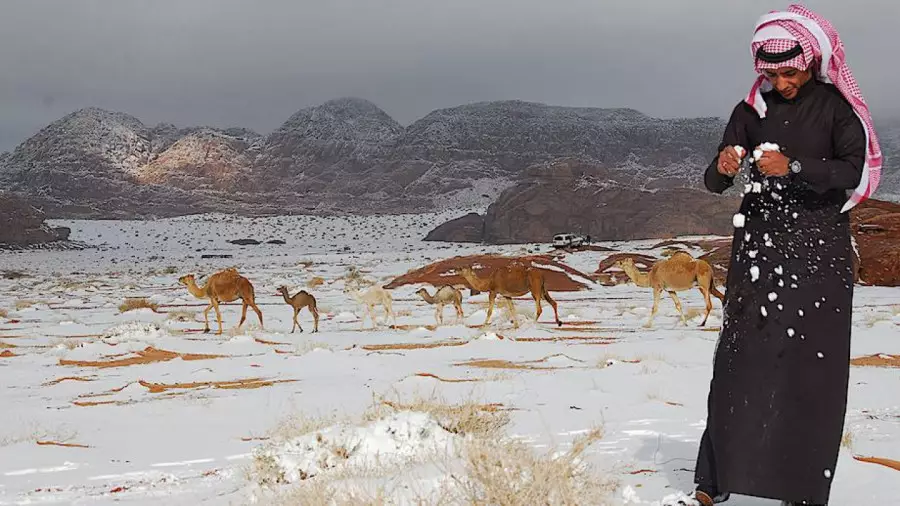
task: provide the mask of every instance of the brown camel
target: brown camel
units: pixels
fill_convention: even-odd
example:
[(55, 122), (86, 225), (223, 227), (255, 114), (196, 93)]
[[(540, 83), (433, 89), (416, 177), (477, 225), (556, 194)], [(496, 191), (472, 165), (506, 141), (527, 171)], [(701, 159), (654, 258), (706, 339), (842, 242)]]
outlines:
[(240, 275), (236, 269), (229, 268), (211, 275), (208, 279), (206, 284), (202, 288), (197, 285), (193, 274), (189, 274), (179, 278), (179, 283), (185, 285), (190, 293), (194, 296), (201, 299), (209, 299), (210, 305), (204, 310), (205, 326), (204, 333), (209, 332), (208, 311), (214, 307), (219, 328), (217, 335), (222, 335), (223, 327), (219, 304), (232, 302), (238, 299), (242, 299), (242, 314), (238, 329), (239, 330), (246, 319), (247, 307), (251, 307), (256, 313), (259, 319), (260, 327), (264, 327), (262, 313), (255, 302), (254, 289), (249, 280)]
[(640, 287), (651, 287), (654, 292), (654, 303), (646, 327), (652, 326), (652, 321), (657, 311), (661, 294), (664, 290), (670, 295), (680, 315), (683, 324), (687, 325), (680, 300), (675, 292), (688, 290), (697, 287), (703, 295), (706, 306), (705, 316), (699, 326), (704, 326), (712, 309), (710, 294), (715, 295), (724, 305), (724, 295), (717, 289), (712, 268), (706, 261), (694, 258), (688, 253), (680, 251), (670, 254), (668, 258), (655, 262), (648, 273), (642, 273), (636, 268), (632, 259), (626, 258), (615, 264), (622, 268), (635, 284)]
[(518, 261), (513, 261), (504, 267), (500, 267), (493, 271), (488, 278), (479, 278), (471, 267), (467, 266), (460, 269), (460, 273), (466, 280), (472, 288), (482, 292), (489, 292), (489, 306), (485, 324), (486, 326), (490, 321), (496, 297), (500, 295), (507, 299), (510, 308), (514, 326), (518, 327), (513, 305), (512, 298), (524, 295), (530, 292), (536, 304), (535, 323), (542, 313), (541, 299), (546, 300), (553, 308), (555, 320), (558, 326), (562, 325), (558, 315), (557, 303), (552, 299), (546, 288), (544, 276), (541, 270)]
[(462, 293), (456, 288), (449, 285), (444, 285), (439, 287), (433, 296), (424, 288), (419, 289), (416, 293), (422, 297), (425, 302), (431, 305), (436, 305), (436, 310), (435, 315), (436, 325), (441, 325), (443, 322), (443, 310), (445, 305), (452, 304), (455, 308), (458, 320), (462, 320), (464, 316), (462, 305)]
[(293, 316), (293, 324), (291, 333), (294, 333), (295, 328), (299, 328), (300, 332), (304, 332), (298, 321), (297, 317), (300, 311), (305, 307), (309, 309), (314, 319), (314, 328), (313, 333), (318, 332), (318, 328), (319, 314), (317, 310), (317, 303), (315, 297), (303, 289), (292, 297), (289, 294), (287, 287), (281, 286), (278, 291), (288, 305), (292, 306), (294, 311)]

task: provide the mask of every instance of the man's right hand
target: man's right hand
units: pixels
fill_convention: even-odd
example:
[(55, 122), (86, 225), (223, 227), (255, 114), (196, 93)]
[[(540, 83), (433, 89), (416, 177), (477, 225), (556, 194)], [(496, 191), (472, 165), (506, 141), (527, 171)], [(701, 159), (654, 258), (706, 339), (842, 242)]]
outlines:
[(732, 146), (726, 146), (719, 154), (717, 166), (718, 173), (731, 177), (734, 177), (739, 171), (741, 158), (736, 149)]

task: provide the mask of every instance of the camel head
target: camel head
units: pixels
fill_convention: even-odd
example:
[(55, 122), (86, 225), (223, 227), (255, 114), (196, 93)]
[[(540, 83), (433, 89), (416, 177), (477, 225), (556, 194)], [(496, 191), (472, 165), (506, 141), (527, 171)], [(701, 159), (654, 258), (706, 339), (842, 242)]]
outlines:
[(625, 258), (614, 263), (614, 266), (624, 270), (625, 269), (630, 269), (636, 267), (632, 258)]
[(415, 292), (416, 294), (421, 296), (425, 295), (429, 295), (429, 294), (426, 288), (420, 288)]
[(475, 275), (475, 273), (472, 267), (473, 266), (464, 266), (459, 269), (459, 273), (464, 277), (476, 276)]
[(186, 286), (190, 286), (192, 284), (196, 284), (195, 278), (195, 274), (190, 274), (182, 276), (178, 279), (179, 283)]
[(277, 288), (277, 294), (286, 296), (290, 296), (288, 290), (286, 286), (282, 285)]

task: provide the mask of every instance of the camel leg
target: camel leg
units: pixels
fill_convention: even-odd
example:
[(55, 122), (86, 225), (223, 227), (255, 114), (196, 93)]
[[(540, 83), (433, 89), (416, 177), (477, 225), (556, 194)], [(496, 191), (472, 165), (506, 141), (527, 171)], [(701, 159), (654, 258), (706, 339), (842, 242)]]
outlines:
[(261, 311), (256, 304), (255, 301), (254, 301), (249, 304), (256, 314), (257, 314), (261, 330), (265, 330), (264, 327), (263, 320), (263, 316)]
[[(304, 332), (298, 320), (298, 316), (300, 309), (295, 307), (294, 311), (293, 320), (295, 326), (299, 328), (300, 332), (302, 333)], [(292, 326), (292, 333), (294, 332)]]
[(376, 328), (376, 322), (374, 312), (374, 306), (372, 305), (367, 305), (367, 313), (372, 323), (372, 329)]
[(463, 321), (464, 317), (464, 315), (462, 307), (460, 302), (455, 300), (454, 305), (457, 315), (457, 322), (459, 322)]
[(556, 302), (552, 299), (549, 293), (544, 286), (542, 288), (542, 297), (550, 304), (553, 309), (554, 313), (554, 317), (558, 327), (562, 327), (562, 323), (559, 317), (558, 312), (558, 306)]
[(644, 326), (648, 328), (652, 327), (652, 322), (655, 315), (658, 309), (658, 306), (661, 295), (662, 289), (653, 287), (653, 303), (650, 315), (648, 321)]
[(442, 316), (441, 311), (437, 305), (436, 306), (434, 316), (436, 324), (436, 326), (440, 326), (441, 324), (441, 318)]
[(209, 310), (213, 308), (213, 304), (211, 300), (210, 303), (203, 312), (205, 320), (205, 324), (204, 333), (208, 333), (210, 330), (208, 318), (208, 314)]
[(248, 305), (246, 301), (242, 301), (242, 311), (241, 318), (237, 327), (237, 328), (239, 332), (241, 328), (246, 319), (246, 315), (248, 307)]
[(505, 297), (507, 304), (510, 317), (515, 329), (519, 328), (519, 326), (515, 306), (512, 297)]
[(681, 302), (677, 295), (675, 291), (668, 291), (668, 293), (672, 299), (678, 312), (679, 312), (681, 319), (683, 325), (687, 325), (682, 306)]
[(219, 329), (216, 335), (221, 335), (223, 332), (223, 324), (219, 307), (218, 301), (214, 300), (212, 302), (215, 311)]
[(709, 290), (702, 287), (701, 286), (700, 290), (703, 295), (705, 302), (706, 309), (704, 317), (702, 321), (699, 326), (702, 327), (706, 325), (707, 320), (712, 308), (712, 304)]
[(316, 307), (314, 306), (310, 306), (309, 308), (314, 318), (314, 329), (313, 333), (317, 333), (318, 331), (319, 314)]
[(483, 326), (487, 326), (489, 324), (492, 314), (495, 302), (496, 292), (489, 292), (489, 305), (487, 314), (486, 319)]

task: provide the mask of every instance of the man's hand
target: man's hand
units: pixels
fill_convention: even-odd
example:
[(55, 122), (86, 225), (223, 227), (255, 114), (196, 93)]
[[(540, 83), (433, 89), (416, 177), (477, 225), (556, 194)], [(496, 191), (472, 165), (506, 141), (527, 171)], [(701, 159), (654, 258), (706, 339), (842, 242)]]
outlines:
[(732, 146), (726, 146), (719, 154), (717, 166), (718, 173), (731, 177), (733, 177), (739, 172), (741, 158), (738, 154), (737, 150)]
[(768, 177), (780, 177), (788, 175), (789, 171), (789, 159), (781, 153), (776, 151), (765, 151), (757, 162), (757, 167), (762, 174)]

